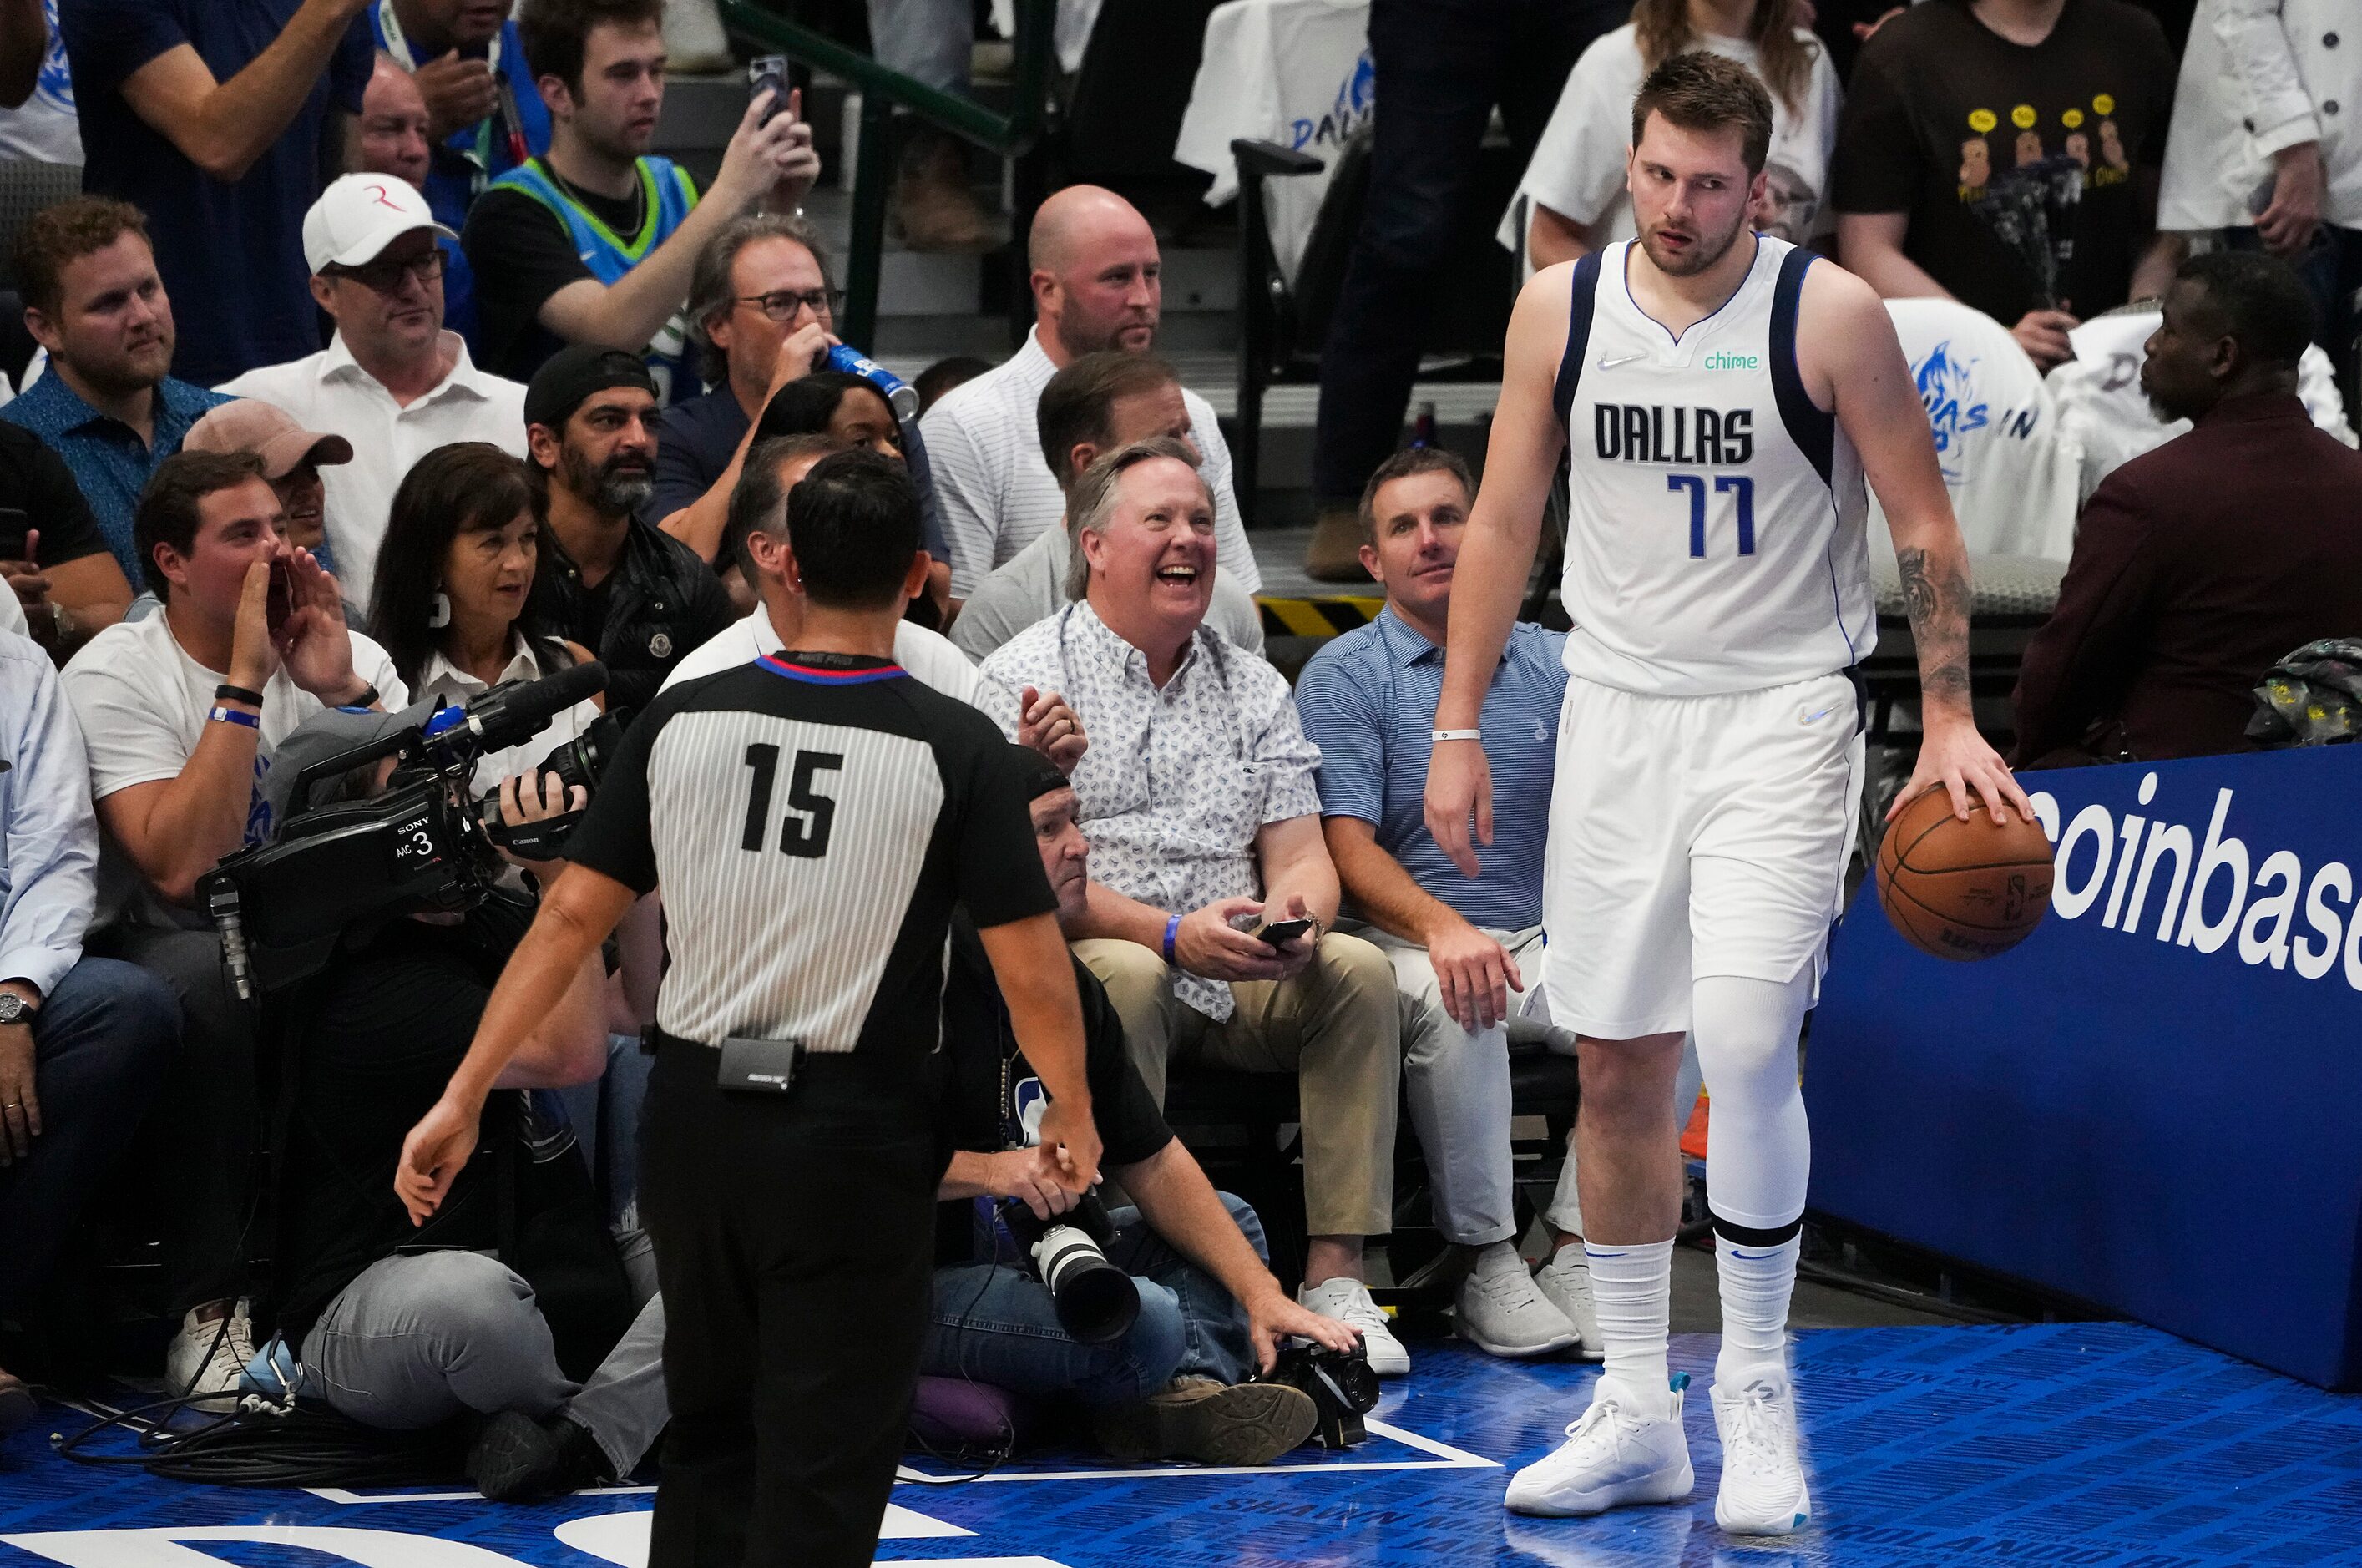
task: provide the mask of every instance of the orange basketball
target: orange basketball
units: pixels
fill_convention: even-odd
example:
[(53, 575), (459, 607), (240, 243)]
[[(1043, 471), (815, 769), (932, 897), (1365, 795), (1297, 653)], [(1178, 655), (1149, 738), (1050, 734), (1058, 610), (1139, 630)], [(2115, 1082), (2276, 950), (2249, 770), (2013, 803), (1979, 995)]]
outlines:
[(2027, 823), (2013, 810), (2004, 823), (1997, 825), (1981, 807), (1964, 823), (1953, 815), (1948, 792), (1939, 783), (1926, 790), (1888, 823), (1878, 852), (1874, 873), (1881, 904), (1896, 929), (1919, 950), (1940, 958), (1963, 962), (1989, 958), (2014, 947), (2040, 922), (2048, 905), (2053, 871), (2053, 850), (2039, 823)]

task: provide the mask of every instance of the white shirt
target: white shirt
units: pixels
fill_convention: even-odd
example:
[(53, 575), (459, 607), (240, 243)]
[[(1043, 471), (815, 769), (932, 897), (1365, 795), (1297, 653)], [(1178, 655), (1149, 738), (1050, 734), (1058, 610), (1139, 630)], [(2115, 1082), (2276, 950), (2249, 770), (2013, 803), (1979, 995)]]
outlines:
[[(1004, 364), (955, 388), (927, 411), (921, 423), (944, 530), (951, 555), (954, 596), (964, 599), (996, 568), (1012, 558), (1045, 529), (1057, 526), (1065, 513), (1065, 497), (1042, 454), (1036, 417), (1040, 397), (1058, 369), (1041, 346), (1038, 325), (1019, 352)], [(1186, 387), (1182, 392), (1195, 441), (1205, 458), (1201, 470), (1215, 497), (1217, 561), (1251, 594), (1262, 585), (1233, 494), (1231, 459), (1211, 405)]]
[[(985, 660), (984, 675), (1011, 691), (1025, 686), (1063, 692), (1089, 735), (1090, 745), (1071, 774), (1091, 844), (1091, 876), (1114, 891), (1178, 915), (1231, 897), (1257, 896), (1263, 882), (1253, 841), (1265, 824), (1319, 813), (1315, 777), (1321, 754), (1304, 735), (1287, 683), (1274, 667), (1201, 624), (1175, 672), (1161, 689), (1151, 682), (1145, 654), (1110, 630), (1087, 602), (1070, 604), (1023, 632)], [(1175, 995), (1213, 1020), (1227, 1020), (1235, 1005), (1228, 984), (1175, 970)]]
[[(1537, 202), (1589, 228), (1599, 246), (1636, 237), (1627, 179), (1632, 103), (1645, 77), (1634, 26), (1628, 23), (1594, 40), (1572, 71), (1496, 237), (1505, 247), (1522, 258), (1533, 204)], [(1813, 54), (1801, 113), (1793, 113), (1778, 93), (1772, 93), (1773, 133), (1767, 161), (1774, 200), (1782, 204), (1782, 216), (1762, 231), (1801, 245), (1834, 227), (1834, 211), (1827, 205), (1828, 167), (1837, 138), (1843, 93), (1827, 53), (1809, 31), (1797, 29)], [(1749, 40), (1704, 34), (1694, 46), (1735, 60), (1760, 74), (1758, 51)]]
[(399, 406), (384, 386), (356, 362), (339, 333), (326, 349), (304, 359), (249, 370), (215, 389), (226, 394), (258, 398), (280, 407), (306, 430), (346, 436), (355, 450), (349, 464), (323, 466), (326, 528), (346, 598), (365, 608), (370, 602), (376, 557), (387, 526), (392, 498), (403, 478), (426, 451), (459, 441), (487, 441), (517, 457), (525, 456), (523, 384), (477, 370), (458, 333), (445, 331), (442, 343), (455, 355), (452, 370), (436, 387), (406, 406)]
[[(535, 769), (552, 749), (579, 736), (600, 718), (601, 709), (588, 698), (553, 717), (546, 728), (524, 743), (479, 757), (470, 784), (479, 796), (494, 790), (511, 777)], [(440, 705), (464, 707), (491, 689), (486, 683), (450, 662), (439, 649), (430, 653), (414, 701), (433, 699)], [(557, 671), (546, 668), (522, 635), (513, 639), (512, 656), (496, 683), (532, 681)]]
[(2333, 226), (2362, 228), (2362, 134), (2352, 124), (2362, 112), (2362, 13), (2352, 0), (2199, 0), (2182, 60), (2161, 176), (2158, 227), (2170, 232), (2250, 226), (2275, 175), (2272, 153), (2308, 141), (2319, 142), (2326, 176), (2323, 219)]
[[(69, 662), (61, 678), (85, 739), (94, 801), (134, 786), (178, 778), (200, 742), (224, 674), (197, 663), (172, 636), (168, 613), (159, 613), (136, 622), (118, 623), (101, 631)], [(253, 789), (243, 843), (249, 846), (268, 840), (275, 824), (262, 789), (276, 746), (303, 722), (327, 709), (322, 700), (298, 687), (282, 666), (264, 686)], [(381, 706), (390, 711), (408, 706), (408, 694), (385, 650), (364, 635), (349, 633), (355, 675), (379, 689)], [(101, 855), (101, 913), (140, 906), (144, 885), (111, 837)], [(158, 917), (161, 906), (147, 899), (144, 914)], [(148, 923), (180, 923), (170, 914)]]
[[(977, 709), (1013, 734), (1018, 712), (1013, 695), (988, 679), (944, 636), (911, 623), (902, 621), (896, 625), (894, 660), (918, 682)], [(685, 657), (667, 677), (660, 690), (784, 651), (784, 646), (765, 607), (759, 606)]]
[(1174, 154), (1175, 160), (1215, 176), (1204, 200), (1217, 206), (1235, 197), (1240, 183), (1230, 143), (1236, 138), (1256, 138), (1320, 158), (1326, 165), (1319, 173), (1269, 180), (1264, 186), (1273, 252), (1282, 273), (1292, 280), (1342, 148), (1372, 118), (1375, 76), (1367, 42), (1369, 0), (1229, 0), (1208, 15), (1199, 67)]

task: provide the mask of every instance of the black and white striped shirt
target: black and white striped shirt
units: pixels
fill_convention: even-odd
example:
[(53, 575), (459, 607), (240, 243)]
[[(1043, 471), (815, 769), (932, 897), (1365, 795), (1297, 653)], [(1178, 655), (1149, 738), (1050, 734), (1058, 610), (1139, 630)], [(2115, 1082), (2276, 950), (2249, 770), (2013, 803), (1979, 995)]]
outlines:
[(634, 724), (568, 849), (568, 857), (642, 891), (664, 887), (669, 966), (658, 998), (657, 1022), (667, 1033), (712, 1045), (733, 1037), (800, 1042), (814, 1053), (867, 1049), (923, 1055), (937, 1044), (948, 924), (955, 904), (964, 904), (982, 928), (1053, 911), (1056, 907), (1035, 849), (1023, 783), (992, 721), (879, 659), (788, 652), (670, 689)]

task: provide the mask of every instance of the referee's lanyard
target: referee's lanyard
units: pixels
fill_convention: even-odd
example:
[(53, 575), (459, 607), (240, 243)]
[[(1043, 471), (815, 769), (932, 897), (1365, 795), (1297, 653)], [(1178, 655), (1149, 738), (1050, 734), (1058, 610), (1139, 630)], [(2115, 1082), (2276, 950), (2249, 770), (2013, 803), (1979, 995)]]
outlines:
[[(462, 154), (471, 165), (470, 194), (480, 194), (489, 182), (492, 155), (493, 118), (498, 117), (505, 124), (507, 144), (513, 167), (524, 165), (530, 156), (511, 83), (500, 73), (503, 38), (498, 32), (491, 39), (484, 62), (497, 82), (501, 107), (496, 116), (488, 116), (477, 126), (473, 147)], [(376, 13), (387, 51), (407, 72), (414, 73), (419, 67), (390, 0), (381, 0)]]

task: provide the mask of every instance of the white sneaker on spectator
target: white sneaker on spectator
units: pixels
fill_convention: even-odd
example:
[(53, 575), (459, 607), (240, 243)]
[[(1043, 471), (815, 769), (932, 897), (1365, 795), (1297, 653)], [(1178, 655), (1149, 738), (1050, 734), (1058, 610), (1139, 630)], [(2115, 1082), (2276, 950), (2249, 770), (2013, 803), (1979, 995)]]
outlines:
[(1359, 1329), (1369, 1365), (1378, 1377), (1405, 1375), (1410, 1368), (1407, 1351), (1391, 1331), (1391, 1320), (1363, 1283), (1341, 1275), (1299, 1289), (1299, 1304), (1308, 1309)]
[(1542, 1294), (1511, 1242), (1504, 1241), (1482, 1248), (1457, 1290), (1456, 1320), (1458, 1335), (1492, 1355), (1513, 1359), (1544, 1355), (1579, 1344), (1579, 1333), (1564, 1314)]
[(1504, 1503), (1513, 1512), (1555, 1517), (1588, 1516), (1619, 1506), (1674, 1502), (1687, 1497), (1694, 1481), (1682, 1425), (1684, 1378), (1676, 1378), (1667, 1413), (1646, 1413), (1630, 1408), (1617, 1386), (1604, 1378), (1595, 1387), (1594, 1401), (1579, 1420), (1566, 1428), (1567, 1441), (1550, 1454), (1518, 1471), (1509, 1481)]
[(1535, 1271), (1535, 1282), (1543, 1296), (1566, 1317), (1580, 1337), (1580, 1357), (1592, 1361), (1603, 1360), (1604, 1350), (1584, 1250), (1579, 1240), (1560, 1247)]
[(1717, 1381), (1710, 1395), (1723, 1450), (1723, 1464), (1716, 1507), (1716, 1523), (1728, 1534), (1781, 1535), (1805, 1528), (1812, 1511), (1800, 1456), (1800, 1441), (1792, 1379), (1783, 1368), (1766, 1367), (1750, 1374), (1735, 1387)]
[(196, 1399), (192, 1408), (220, 1411), (235, 1405), (239, 1380), (255, 1354), (248, 1301), (240, 1299), (224, 1318), (200, 1321), (195, 1309), (189, 1313), (168, 1348), (166, 1368), (167, 1396)]

